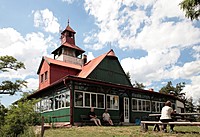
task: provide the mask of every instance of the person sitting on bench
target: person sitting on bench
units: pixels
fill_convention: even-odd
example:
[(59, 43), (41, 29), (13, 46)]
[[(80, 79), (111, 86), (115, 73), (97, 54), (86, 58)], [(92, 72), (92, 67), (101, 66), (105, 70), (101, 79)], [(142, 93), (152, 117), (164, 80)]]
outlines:
[(91, 107), (91, 110), (88, 114), (88, 116), (92, 122), (93, 120), (94, 122), (97, 126), (101, 126), (101, 122), (99, 118), (98, 120), (96, 113), (95, 115), (94, 109), (95, 108)]
[[(161, 113), (160, 121), (163, 122), (173, 122), (173, 119), (171, 118), (171, 114), (175, 113), (174, 112), (171, 106), (171, 102), (170, 101), (166, 101), (168, 102), (165, 102), (165, 106), (162, 108)], [(162, 128), (163, 132), (167, 132), (167, 125), (165, 124), (164, 123)], [(170, 132), (173, 132), (174, 125), (170, 125)]]
[(103, 117), (103, 121), (105, 121), (109, 123), (111, 125), (113, 125), (113, 123), (110, 117), (110, 114), (109, 114), (107, 109), (105, 109), (105, 111), (102, 116)]

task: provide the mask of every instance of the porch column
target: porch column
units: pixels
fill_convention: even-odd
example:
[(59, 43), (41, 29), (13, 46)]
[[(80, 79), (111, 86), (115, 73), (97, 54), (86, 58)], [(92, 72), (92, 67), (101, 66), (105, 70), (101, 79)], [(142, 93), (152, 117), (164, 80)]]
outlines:
[(72, 81), (70, 81), (71, 88), (70, 91), (70, 124), (73, 125), (74, 125), (74, 82)]

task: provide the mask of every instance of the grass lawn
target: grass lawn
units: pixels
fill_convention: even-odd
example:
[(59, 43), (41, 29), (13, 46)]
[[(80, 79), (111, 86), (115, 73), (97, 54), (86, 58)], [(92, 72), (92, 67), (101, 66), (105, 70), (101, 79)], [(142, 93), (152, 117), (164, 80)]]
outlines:
[(164, 136), (169, 137), (167, 136), (174, 137), (200, 137), (200, 127), (196, 126), (176, 126), (175, 129), (176, 133), (168, 133), (156, 132), (152, 131), (152, 127), (149, 127), (149, 131), (147, 132), (141, 132), (140, 130), (140, 126), (119, 126), (109, 127), (101, 126), (103, 127), (89, 126), (84, 126), (82, 127), (77, 127), (65, 128), (49, 129), (45, 130), (45, 132), (44, 137), (159, 137)]

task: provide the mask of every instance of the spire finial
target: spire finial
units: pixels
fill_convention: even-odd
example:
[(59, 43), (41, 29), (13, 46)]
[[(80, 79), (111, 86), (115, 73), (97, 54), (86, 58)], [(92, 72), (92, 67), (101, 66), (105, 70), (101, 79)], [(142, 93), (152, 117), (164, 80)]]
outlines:
[(68, 19), (68, 27), (69, 25), (69, 17)]

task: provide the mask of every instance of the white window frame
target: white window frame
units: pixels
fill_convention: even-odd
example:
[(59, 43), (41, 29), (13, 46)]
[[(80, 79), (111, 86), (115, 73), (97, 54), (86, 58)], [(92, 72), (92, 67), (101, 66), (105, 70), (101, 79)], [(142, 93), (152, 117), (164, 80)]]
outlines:
[[(133, 111), (137, 112), (135, 111), (139, 112), (151, 112), (151, 101), (146, 99), (144, 99), (132, 98), (131, 101), (132, 101), (131, 104), (133, 105), (133, 100), (136, 100), (137, 104), (135, 105), (137, 105), (136, 109), (137, 110), (133, 109), (133, 106), (131, 107), (132, 111)], [(146, 104), (147, 100), (150, 104), (150, 110), (148, 111), (146, 108)], [(141, 101), (141, 109), (139, 109), (140, 105), (139, 107), (139, 101)], [(143, 104), (145, 101), (145, 110), (142, 108), (144, 108)]]
[[(62, 109), (67, 108), (71, 107), (70, 106), (66, 107), (66, 95), (69, 95), (70, 97), (70, 92), (68, 89), (67, 92), (63, 92), (58, 94), (53, 97), (54, 96), (45, 97), (38, 102), (37, 102), (35, 106), (36, 106), (36, 111), (42, 112), (46, 112), (49, 111)], [(58, 99), (57, 106), (58, 104), (58, 108), (55, 108), (56, 103), (55, 101), (56, 97)], [(51, 109), (51, 104), (52, 102), (49, 100), (51, 99), (53, 100), (53, 105)], [(66, 93), (69, 92), (69, 94)], [(43, 109), (42, 107), (43, 104)], [(69, 101), (70, 103), (70, 100)]]
[[(80, 108), (91, 108), (92, 107), (100, 109), (105, 109), (105, 94), (101, 93), (88, 92), (86, 91), (75, 90), (74, 94), (76, 94), (76, 92), (80, 92), (83, 93), (83, 106), (77, 106), (76, 103), (76, 99), (74, 95), (74, 101), (75, 107)], [(99, 108), (98, 105), (98, 97), (97, 96), (99, 95), (103, 95), (104, 104), (103, 108)], [(90, 96), (90, 106), (85, 106), (85, 94), (89, 94)], [(92, 101), (91, 100), (92, 94), (95, 95), (96, 95), (96, 106), (94, 106), (96, 107), (92, 106)]]
[[(113, 108), (113, 105), (112, 108), (108, 108), (108, 105), (107, 108), (109, 110), (119, 110), (119, 96), (117, 95), (107, 94), (106, 97), (106, 102), (108, 102), (107, 99), (108, 96), (115, 98), (113, 97), (117, 96), (118, 97), (117, 108)], [(107, 103), (106, 104), (107, 106)]]

